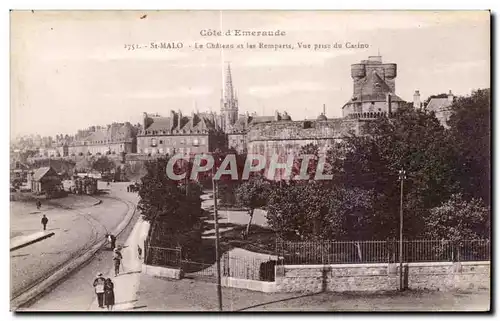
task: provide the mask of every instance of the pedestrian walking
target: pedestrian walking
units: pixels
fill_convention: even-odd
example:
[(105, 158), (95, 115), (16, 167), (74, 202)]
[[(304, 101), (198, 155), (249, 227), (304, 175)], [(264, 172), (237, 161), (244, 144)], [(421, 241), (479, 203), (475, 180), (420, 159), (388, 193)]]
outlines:
[(110, 249), (112, 249), (112, 250), (116, 248), (116, 237), (113, 235), (112, 234), (108, 234), (107, 236), (109, 244), (110, 244)]
[(111, 279), (109, 278), (105, 280), (104, 289), (104, 302), (108, 310), (112, 310), (115, 304), (114, 285)]
[(143, 259), (142, 258), (142, 248), (138, 245), (137, 244), (138, 256), (139, 260)]
[(115, 270), (115, 277), (118, 276), (119, 272), (119, 270), (121, 263), (123, 257), (118, 248), (116, 248), (114, 249), (113, 258)]
[(104, 291), (105, 293), (104, 287), (106, 279), (102, 276), (102, 273), (98, 273), (96, 278), (93, 283), (94, 289), (95, 287), (95, 292), (97, 296), (98, 304), (99, 307), (102, 308), (104, 307), (103, 302), (104, 304)]
[(47, 215), (43, 215), (42, 219), (41, 220), (41, 224), (43, 225), (43, 229), (44, 231), (46, 230), (46, 226), (48, 222), (48, 218), (45, 216)]
[(36, 204), (38, 211), (41, 207), (41, 201), (39, 200), (37, 200)]

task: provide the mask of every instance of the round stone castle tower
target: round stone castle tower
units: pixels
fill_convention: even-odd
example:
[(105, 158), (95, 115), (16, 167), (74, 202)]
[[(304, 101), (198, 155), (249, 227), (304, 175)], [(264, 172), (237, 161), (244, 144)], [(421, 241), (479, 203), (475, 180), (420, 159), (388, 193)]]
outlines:
[(369, 119), (391, 114), (398, 108), (402, 101), (395, 93), (395, 79), (397, 76), (397, 64), (393, 63), (382, 63), (382, 56), (369, 56), (367, 60), (363, 60), (359, 63), (351, 64), (351, 76), (353, 79), (353, 93), (352, 98), (343, 106), (343, 117), (350, 118), (362, 118)]

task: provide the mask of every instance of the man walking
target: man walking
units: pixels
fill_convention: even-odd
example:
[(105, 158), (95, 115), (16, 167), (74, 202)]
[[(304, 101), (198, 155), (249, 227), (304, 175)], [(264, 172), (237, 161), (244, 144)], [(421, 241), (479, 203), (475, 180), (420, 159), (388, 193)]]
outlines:
[(103, 302), (104, 304), (104, 294), (105, 292), (104, 287), (106, 280), (102, 275), (102, 273), (98, 273), (96, 278), (93, 283), (94, 289), (95, 287), (95, 292), (97, 296), (98, 301), (98, 305), (101, 309), (102, 308), (104, 307)]
[(123, 258), (118, 248), (116, 248), (114, 249), (113, 258), (115, 270), (115, 277), (118, 276), (122, 258)]
[(46, 226), (48, 222), (48, 218), (45, 216), (47, 215), (43, 215), (42, 219), (41, 220), (41, 224), (43, 225), (43, 229), (44, 231), (46, 230)]
[(115, 249), (116, 245), (116, 237), (113, 235), (112, 234), (108, 234), (108, 241), (110, 245), (110, 249)]

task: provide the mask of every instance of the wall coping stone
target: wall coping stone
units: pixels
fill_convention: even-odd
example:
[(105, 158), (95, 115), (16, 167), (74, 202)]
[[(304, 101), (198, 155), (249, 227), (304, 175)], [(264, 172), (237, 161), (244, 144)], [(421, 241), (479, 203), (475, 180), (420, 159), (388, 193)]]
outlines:
[[(284, 265), (284, 269), (306, 269), (343, 268), (368, 268), (370, 267), (385, 268), (389, 265), (396, 265), (400, 266), (398, 262), (394, 263), (366, 263), (358, 264), (360, 263), (352, 264), (332, 264), (300, 265)], [(459, 262), (421, 262), (403, 263), (403, 266), (415, 267), (424, 266), (452, 266), (457, 263), (459, 263), (462, 265), (490, 265), (490, 261), (463, 261)]]

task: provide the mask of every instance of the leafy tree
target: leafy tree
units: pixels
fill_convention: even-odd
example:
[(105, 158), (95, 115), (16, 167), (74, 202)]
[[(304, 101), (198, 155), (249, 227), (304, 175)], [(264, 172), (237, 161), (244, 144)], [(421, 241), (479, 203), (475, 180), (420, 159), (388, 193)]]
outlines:
[(491, 94), (490, 89), (481, 89), (473, 92), (470, 96), (457, 98), (452, 106), (452, 114), (448, 122), (449, 127), (449, 137), (448, 144), (454, 146), (457, 154), (456, 161), (456, 165), (458, 170), (457, 177), (463, 190), (464, 197), (469, 198), (480, 198), (489, 205), (491, 197), (491, 183), (490, 179), (491, 175), (491, 154), (490, 150), (491, 130), (490, 120), (491, 110)]
[(446, 141), (446, 131), (439, 123), (435, 116), (410, 108), (403, 107), (396, 112), (393, 118), (381, 118), (367, 124), (364, 128), (364, 136), (349, 136), (345, 141), (345, 157), (343, 161), (343, 182), (347, 188), (357, 187), (369, 191), (373, 191), (377, 198), (374, 210), (377, 224), (381, 233), (377, 233), (377, 237), (396, 237), (399, 224), (399, 217), (400, 185), (398, 181), (398, 171), (402, 168), (406, 169), (408, 179), (404, 181), (404, 233), (407, 238), (416, 237), (422, 233), (424, 225), (423, 218), (428, 214), (428, 210), (438, 205), (453, 193), (458, 191), (458, 183), (456, 179), (456, 158), (455, 151)]
[(92, 163), (92, 169), (99, 171), (102, 175), (103, 174), (106, 172), (108, 172), (115, 168), (115, 163), (108, 158), (106, 157), (100, 157)]
[(268, 198), (270, 187), (270, 183), (260, 176), (253, 176), (236, 188), (235, 192), (237, 203), (238, 204), (248, 209), (249, 220), (246, 229), (246, 234), (248, 236), (255, 209), (265, 206)]
[(430, 210), (430, 215), (425, 218), (426, 228), (427, 235), (435, 239), (442, 239), (458, 241), (489, 238), (490, 226), (490, 211), (479, 199), (473, 199), (469, 201), (464, 199), (462, 194), (454, 194), (445, 202), (441, 205)]
[(267, 216), (270, 226), (283, 238), (287, 239), (314, 240), (348, 239), (352, 240), (371, 239), (374, 227), (373, 216), (374, 193), (357, 188), (349, 189), (320, 181), (312, 181), (308, 182), (290, 182), (280, 188), (272, 189), (267, 206), (268, 211)]
[[(181, 186), (180, 182), (169, 179), (166, 173), (167, 158), (160, 158), (145, 163), (146, 173), (138, 184), (138, 193), (140, 197), (138, 208), (142, 213), (145, 220), (152, 222), (152, 228), (151, 235), (156, 235), (155, 231), (157, 226), (161, 227), (162, 233), (157, 237), (172, 245), (184, 245), (189, 242), (183, 235), (189, 233), (199, 225), (199, 220), (201, 213), (201, 200), (199, 197), (201, 189), (190, 188), (187, 194)], [(174, 171), (179, 174), (180, 169), (176, 167)]]

